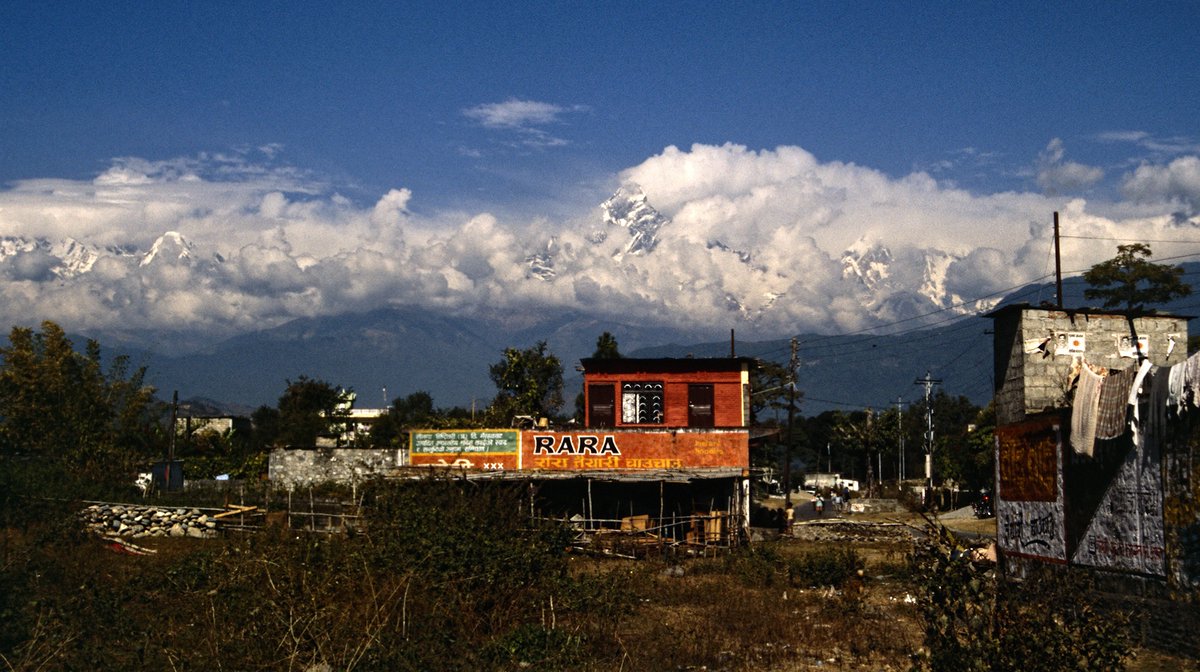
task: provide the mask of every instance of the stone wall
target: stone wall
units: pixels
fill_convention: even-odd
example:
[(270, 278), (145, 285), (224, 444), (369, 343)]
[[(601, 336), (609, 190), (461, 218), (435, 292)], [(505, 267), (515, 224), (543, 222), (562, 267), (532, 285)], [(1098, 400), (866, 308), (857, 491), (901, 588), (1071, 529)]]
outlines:
[(851, 513), (893, 513), (902, 510), (902, 507), (897, 499), (891, 499), (850, 498), (849, 503), (849, 509)]
[(270, 454), (268, 473), (272, 486), (289, 488), (323, 482), (357, 483), (388, 472), (402, 465), (402, 451), (397, 449), (372, 449), (320, 448), (316, 449), (276, 449)]
[(87, 528), (101, 535), (113, 535), (138, 539), (148, 537), (179, 537), (208, 538), (217, 535), (218, 521), (210, 516), (218, 511), (193, 508), (142, 506), (127, 504), (93, 504), (82, 511), (80, 516)]

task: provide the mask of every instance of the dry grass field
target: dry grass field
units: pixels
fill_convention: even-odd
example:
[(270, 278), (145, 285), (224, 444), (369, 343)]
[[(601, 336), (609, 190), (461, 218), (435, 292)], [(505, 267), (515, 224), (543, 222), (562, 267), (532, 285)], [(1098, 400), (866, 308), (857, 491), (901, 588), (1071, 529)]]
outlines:
[[(679, 550), (636, 560), (563, 552), (556, 532), (533, 534), (497, 512), (513, 505), (502, 497), (483, 507), (477, 494), (462, 496), (453, 484), (434, 484), (377, 512), (383, 519), (408, 511), (407, 524), (357, 536), (273, 532), (208, 539), (149, 539), (143, 544), (156, 553), (142, 556), (115, 553), (95, 538), (64, 539), (61, 528), (44, 528), (36, 535), (4, 534), (0, 575), (0, 670), (136, 669), (576, 670), (754, 672), (910, 670), (925, 641), (917, 576), (910, 558), (925, 520), (912, 513), (835, 516), (796, 526), (793, 536), (765, 530), (749, 548), (698, 557)], [(1173, 652), (1135, 647), (1127, 670), (1197, 670), (1197, 663)], [(947, 515), (946, 526), (972, 539), (994, 533), (994, 521)]]

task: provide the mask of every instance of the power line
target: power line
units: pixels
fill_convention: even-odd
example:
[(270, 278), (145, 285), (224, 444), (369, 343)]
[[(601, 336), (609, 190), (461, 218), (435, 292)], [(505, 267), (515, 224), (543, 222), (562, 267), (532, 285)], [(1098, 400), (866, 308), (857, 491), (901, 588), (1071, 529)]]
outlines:
[[(859, 362), (867, 362), (894, 356), (887, 351), (911, 345), (914, 340), (927, 338), (928, 332), (940, 325), (960, 320), (963, 324), (940, 332), (936, 347), (945, 348), (954, 333), (973, 327), (968, 317), (978, 317), (991, 308), (976, 308), (968, 313), (956, 312), (934, 322), (924, 321), (910, 328), (884, 333), (879, 332), (893, 327), (971, 306), (977, 306), (987, 299), (1006, 294), (1013, 300), (1020, 300), (1022, 296), (1042, 292), (1041, 282), (1050, 278), (1054, 274), (1045, 274), (1021, 284), (914, 316), (849, 332), (823, 335), (806, 341), (802, 347), (805, 352), (820, 357), (822, 351), (837, 350), (825, 356), (846, 357), (868, 352), (880, 353), (875, 357), (855, 359)], [(812, 397), (805, 397), (817, 402), (850, 407), (861, 407), (867, 405)], [(1159, 262), (1200, 257), (1200, 252), (1159, 258)], [(764, 351), (757, 356), (765, 359), (788, 350), (786, 346)], [(948, 368), (972, 349), (969, 345), (940, 368)], [(1200, 244), (1200, 241), (1168, 240), (1141, 240), (1145, 242), (1184, 243)], [(847, 349), (846, 338), (860, 335), (867, 336)], [(1123, 239), (1067, 235), (1060, 237), (1081, 239), (1118, 240)], [(1066, 273), (1071, 277), (1081, 276), (1087, 270), (1071, 270)], [(1200, 308), (1200, 304), (1180, 306), (1180, 309)], [(983, 386), (987, 381), (980, 380), (973, 388)], [(1200, 272), (1188, 272), (1185, 276), (1200, 275)], [(913, 334), (919, 334), (913, 339), (903, 338)], [(887, 339), (884, 343), (875, 343), (871, 341)]]
[(1179, 240), (1157, 239), (1133, 238), (1125, 238), (1094, 236), (1085, 236), (1060, 234), (1059, 238), (1068, 239), (1095, 240), (1115, 242), (1130, 242), (1153, 243), (1178, 244), (1195, 244), (1200, 245), (1200, 240)]
[[(853, 331), (823, 335), (808, 341), (805, 346), (810, 347), (823, 341), (864, 334), (880, 336), (893, 336), (897, 333), (873, 334), (869, 333), (911, 322), (968, 306), (976, 305), (985, 300), (1026, 288), (1030, 285), (1052, 277), (1053, 273), (1032, 279), (1017, 285), (992, 292), (973, 299), (963, 300), (941, 308), (906, 318)], [(991, 308), (978, 308), (968, 314), (956, 313), (945, 319), (941, 323), (953, 321), (962, 317), (975, 316)], [(787, 345), (760, 353), (759, 357), (768, 357), (772, 354), (781, 353), (787, 351)], [(929, 328), (930, 323), (922, 323), (910, 331), (924, 330)], [(1030, 293), (1035, 290), (1029, 289)]]

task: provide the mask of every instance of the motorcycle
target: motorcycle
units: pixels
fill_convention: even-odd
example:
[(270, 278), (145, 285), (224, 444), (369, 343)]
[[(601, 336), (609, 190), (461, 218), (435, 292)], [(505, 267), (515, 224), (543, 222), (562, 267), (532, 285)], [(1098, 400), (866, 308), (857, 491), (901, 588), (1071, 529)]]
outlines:
[(995, 517), (992, 499), (988, 494), (983, 494), (973, 505), (973, 511), (975, 516), (980, 519)]

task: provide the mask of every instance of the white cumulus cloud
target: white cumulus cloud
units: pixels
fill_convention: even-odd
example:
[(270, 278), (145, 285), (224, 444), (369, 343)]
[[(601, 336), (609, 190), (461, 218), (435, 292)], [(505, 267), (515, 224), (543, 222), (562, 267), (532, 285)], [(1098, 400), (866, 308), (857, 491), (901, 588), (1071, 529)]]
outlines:
[(463, 114), (488, 128), (507, 129), (517, 129), (548, 125), (559, 122), (562, 115), (572, 111), (583, 111), (581, 106), (567, 107), (555, 104), (536, 101), (511, 98), (503, 102), (482, 104), (463, 110)]
[[(587, 112), (588, 108), (582, 105), (565, 106), (546, 102), (511, 98), (503, 102), (482, 104), (461, 110), (464, 116), (489, 129), (516, 133), (521, 145), (542, 148), (563, 146), (570, 143), (566, 140), (551, 134), (545, 127), (563, 124), (567, 114)], [(478, 155), (478, 150), (471, 149), (463, 153)]]
[[(1200, 225), (1177, 216), (1181, 204), (1194, 212), (1200, 201), (1200, 159), (1192, 156), (1140, 167), (1125, 179), (1126, 204), (1098, 204), (1031, 193), (976, 194), (948, 186), (919, 171), (899, 178), (853, 163), (824, 162), (798, 146), (758, 150), (729, 144), (668, 148), (615, 176), (612, 183), (636, 182), (651, 205), (668, 217), (651, 252), (621, 255), (630, 232), (604, 223), (597, 207), (560, 221), (505, 219), (491, 212), (415, 214), (408, 205), (419, 196), (400, 186), (365, 204), (353, 203), (319, 180), (242, 155), (209, 155), (169, 161), (119, 160), (94, 180), (27, 180), (0, 191), (0, 322), (30, 325), (52, 318), (70, 329), (126, 335), (187, 332), (212, 340), (292, 320), (404, 304), (454, 314), (526, 315), (568, 310), (591, 312), (599, 318), (716, 331), (743, 324), (764, 338), (801, 332), (860, 329), (922, 310), (982, 297), (1047, 275), (1051, 212), (1059, 210), (1069, 238), (1063, 250), (1064, 268), (1078, 271), (1113, 255), (1113, 237), (1155, 239), (1167, 229)], [(87, 270), (72, 270), (46, 247), (69, 239), (96, 257)], [(870, 267), (868, 277), (847, 272), (842, 259), (847, 252), (891, 261)], [(547, 282), (529, 272), (529, 255), (549, 251), (554, 277)], [(1048, 163), (1064, 165), (1052, 141)], [(512, 113), (515, 124), (546, 118)], [(145, 261), (157, 242), (160, 253)]]
[(1054, 137), (1040, 156), (1036, 178), (1039, 187), (1051, 194), (1078, 192), (1087, 189), (1103, 179), (1104, 171), (1099, 168), (1065, 160), (1065, 149), (1062, 140)]
[(1186, 156), (1175, 159), (1166, 165), (1142, 165), (1124, 178), (1122, 185), (1122, 190), (1126, 197), (1141, 202), (1177, 204), (1186, 210), (1188, 215), (1195, 215), (1200, 212), (1200, 156)]

